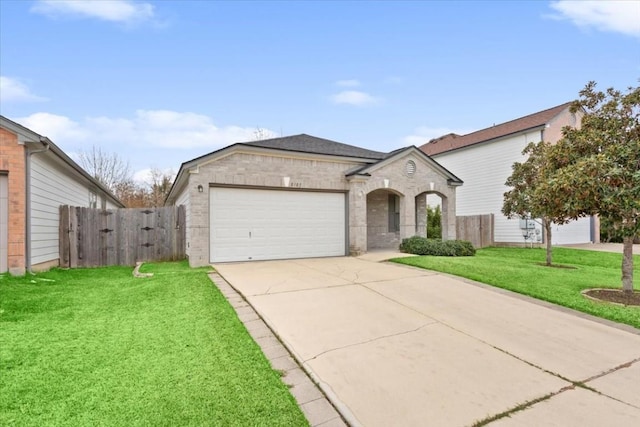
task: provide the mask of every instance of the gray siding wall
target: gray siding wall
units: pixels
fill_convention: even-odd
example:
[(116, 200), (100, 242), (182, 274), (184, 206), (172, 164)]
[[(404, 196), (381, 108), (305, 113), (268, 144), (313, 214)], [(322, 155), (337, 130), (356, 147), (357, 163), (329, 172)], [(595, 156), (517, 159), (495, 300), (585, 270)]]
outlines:
[(89, 206), (89, 187), (68, 174), (62, 167), (43, 154), (36, 154), (31, 157), (31, 173), (30, 177), (31, 183), (31, 264), (35, 265), (46, 262), (54, 261), (59, 258), (59, 205), (67, 205), (84, 207)]

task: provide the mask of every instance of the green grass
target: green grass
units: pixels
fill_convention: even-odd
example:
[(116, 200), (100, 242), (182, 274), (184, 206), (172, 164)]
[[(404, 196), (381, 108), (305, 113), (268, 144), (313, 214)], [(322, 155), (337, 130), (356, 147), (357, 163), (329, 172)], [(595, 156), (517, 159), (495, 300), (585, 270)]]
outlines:
[(173, 426), (209, 425), (232, 426), (296, 426), (308, 424), (288, 390), (249, 335), (232, 308), (206, 275), (206, 269), (191, 269), (184, 263), (144, 264), (142, 271), (155, 273), (153, 278), (132, 278), (132, 268), (115, 267), (64, 271), (60, 270), (20, 278), (0, 275), (0, 426)]
[[(478, 250), (475, 257), (436, 257), (428, 256), (401, 258), (392, 261), (451, 274), (513, 291), (600, 317), (640, 328), (640, 307), (627, 307), (592, 301), (581, 295), (582, 290), (595, 287), (608, 288), (621, 288), (621, 254), (562, 248), (553, 248), (553, 263), (575, 267), (575, 269), (545, 267), (537, 263), (544, 263), (546, 253), (544, 249), (508, 248), (486, 248)], [(640, 289), (640, 256), (635, 255), (634, 260), (634, 289)]]

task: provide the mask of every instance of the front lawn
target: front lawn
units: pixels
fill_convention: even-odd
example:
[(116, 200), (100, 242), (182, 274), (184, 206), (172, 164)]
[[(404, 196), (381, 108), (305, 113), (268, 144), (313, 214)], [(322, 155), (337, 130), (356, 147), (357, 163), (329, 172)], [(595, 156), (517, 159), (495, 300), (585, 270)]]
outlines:
[(191, 269), (184, 263), (144, 264), (142, 271), (155, 273), (152, 278), (132, 278), (132, 268), (118, 267), (62, 271), (58, 270), (21, 278), (0, 276), (0, 425), (63, 426), (123, 426), (256, 425), (295, 426), (308, 424), (288, 390), (249, 335), (231, 307), (206, 275), (206, 269)]
[[(545, 249), (513, 248), (485, 248), (478, 250), (475, 257), (438, 257), (428, 256), (401, 258), (392, 261), (451, 274), (513, 291), (614, 321), (640, 328), (640, 307), (626, 307), (591, 301), (580, 294), (581, 290), (595, 287), (610, 288), (621, 288), (621, 255), (619, 254), (563, 248), (553, 248), (553, 263), (575, 267), (575, 269), (546, 267), (538, 264), (545, 262)], [(634, 289), (640, 289), (640, 256), (635, 255), (634, 260)]]

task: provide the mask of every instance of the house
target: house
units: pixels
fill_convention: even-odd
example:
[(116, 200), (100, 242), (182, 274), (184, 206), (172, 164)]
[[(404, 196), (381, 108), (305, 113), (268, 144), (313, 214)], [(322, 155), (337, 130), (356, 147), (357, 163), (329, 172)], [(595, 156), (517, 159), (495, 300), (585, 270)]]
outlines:
[(165, 204), (186, 206), (187, 249), (190, 265), (197, 266), (218, 262), (337, 256), (360, 254), (372, 249), (397, 248), (402, 238), (425, 234), (426, 194), (438, 194), (443, 200), (443, 238), (455, 239), (455, 207), (456, 189), (463, 183), (460, 179), (417, 148), (412, 146), (387, 153), (373, 151), (329, 140), (302, 134), (292, 136), (234, 144), (182, 164)]
[[(524, 243), (523, 232), (519, 219), (509, 219), (502, 215), (503, 195), (509, 189), (504, 184), (512, 172), (512, 163), (525, 161), (522, 152), (528, 143), (542, 141), (557, 142), (562, 136), (562, 127), (579, 125), (579, 117), (570, 111), (571, 102), (504, 123), (464, 135), (449, 134), (432, 140), (420, 147), (422, 151), (456, 174), (465, 181), (465, 186), (459, 189), (456, 201), (457, 214), (461, 216), (486, 214), (490, 213), (494, 214), (494, 240), (496, 244), (505, 244)], [(583, 218), (562, 226), (554, 225), (552, 233), (552, 244), (565, 244), (595, 242), (599, 240), (599, 227), (595, 218)], [(536, 228), (533, 232), (534, 240), (543, 241), (542, 225), (538, 222), (533, 222)]]
[(8, 272), (19, 276), (27, 271), (43, 270), (59, 264), (59, 205), (110, 208), (123, 207), (122, 203), (50, 140), (0, 115), (0, 273)]

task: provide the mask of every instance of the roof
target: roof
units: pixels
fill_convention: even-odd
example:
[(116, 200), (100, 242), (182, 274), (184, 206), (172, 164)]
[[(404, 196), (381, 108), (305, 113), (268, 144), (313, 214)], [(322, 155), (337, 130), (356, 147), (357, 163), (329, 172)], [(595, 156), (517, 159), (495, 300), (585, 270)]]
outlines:
[(419, 148), (428, 155), (434, 155), (466, 147), (506, 136), (542, 126), (546, 124), (552, 119), (560, 113), (571, 106), (572, 102), (568, 102), (552, 108), (535, 113), (510, 121), (464, 135), (459, 135), (452, 133), (431, 140)]
[(405, 147), (386, 153), (366, 149), (305, 134), (296, 135), (234, 144), (192, 159), (181, 164), (179, 171), (166, 198), (165, 203), (171, 201), (177, 191), (181, 190), (187, 182), (187, 170), (198, 166), (201, 162), (205, 162), (223, 153), (228, 153), (236, 149), (244, 147), (254, 147), (258, 149), (268, 149), (281, 151), (351, 158), (366, 164), (346, 173), (347, 176), (364, 175), (368, 173), (367, 165), (378, 165), (408, 150), (415, 150), (417, 155), (421, 155), (437, 169), (447, 176), (451, 185), (461, 185), (462, 181), (415, 146)]
[(20, 135), (25, 138), (30, 143), (40, 143), (49, 151), (55, 155), (70, 167), (86, 179), (93, 185), (101, 190), (119, 206), (124, 208), (124, 205), (112, 192), (75, 162), (61, 149), (48, 138), (37, 133), (27, 128), (20, 124), (0, 115), (0, 124), (10, 131)]
[(330, 140), (316, 137), (305, 134), (300, 134), (291, 136), (247, 142), (240, 144), (251, 146), (298, 152), (319, 154), (361, 158), (376, 160), (384, 159), (387, 155), (387, 153), (378, 152)]

